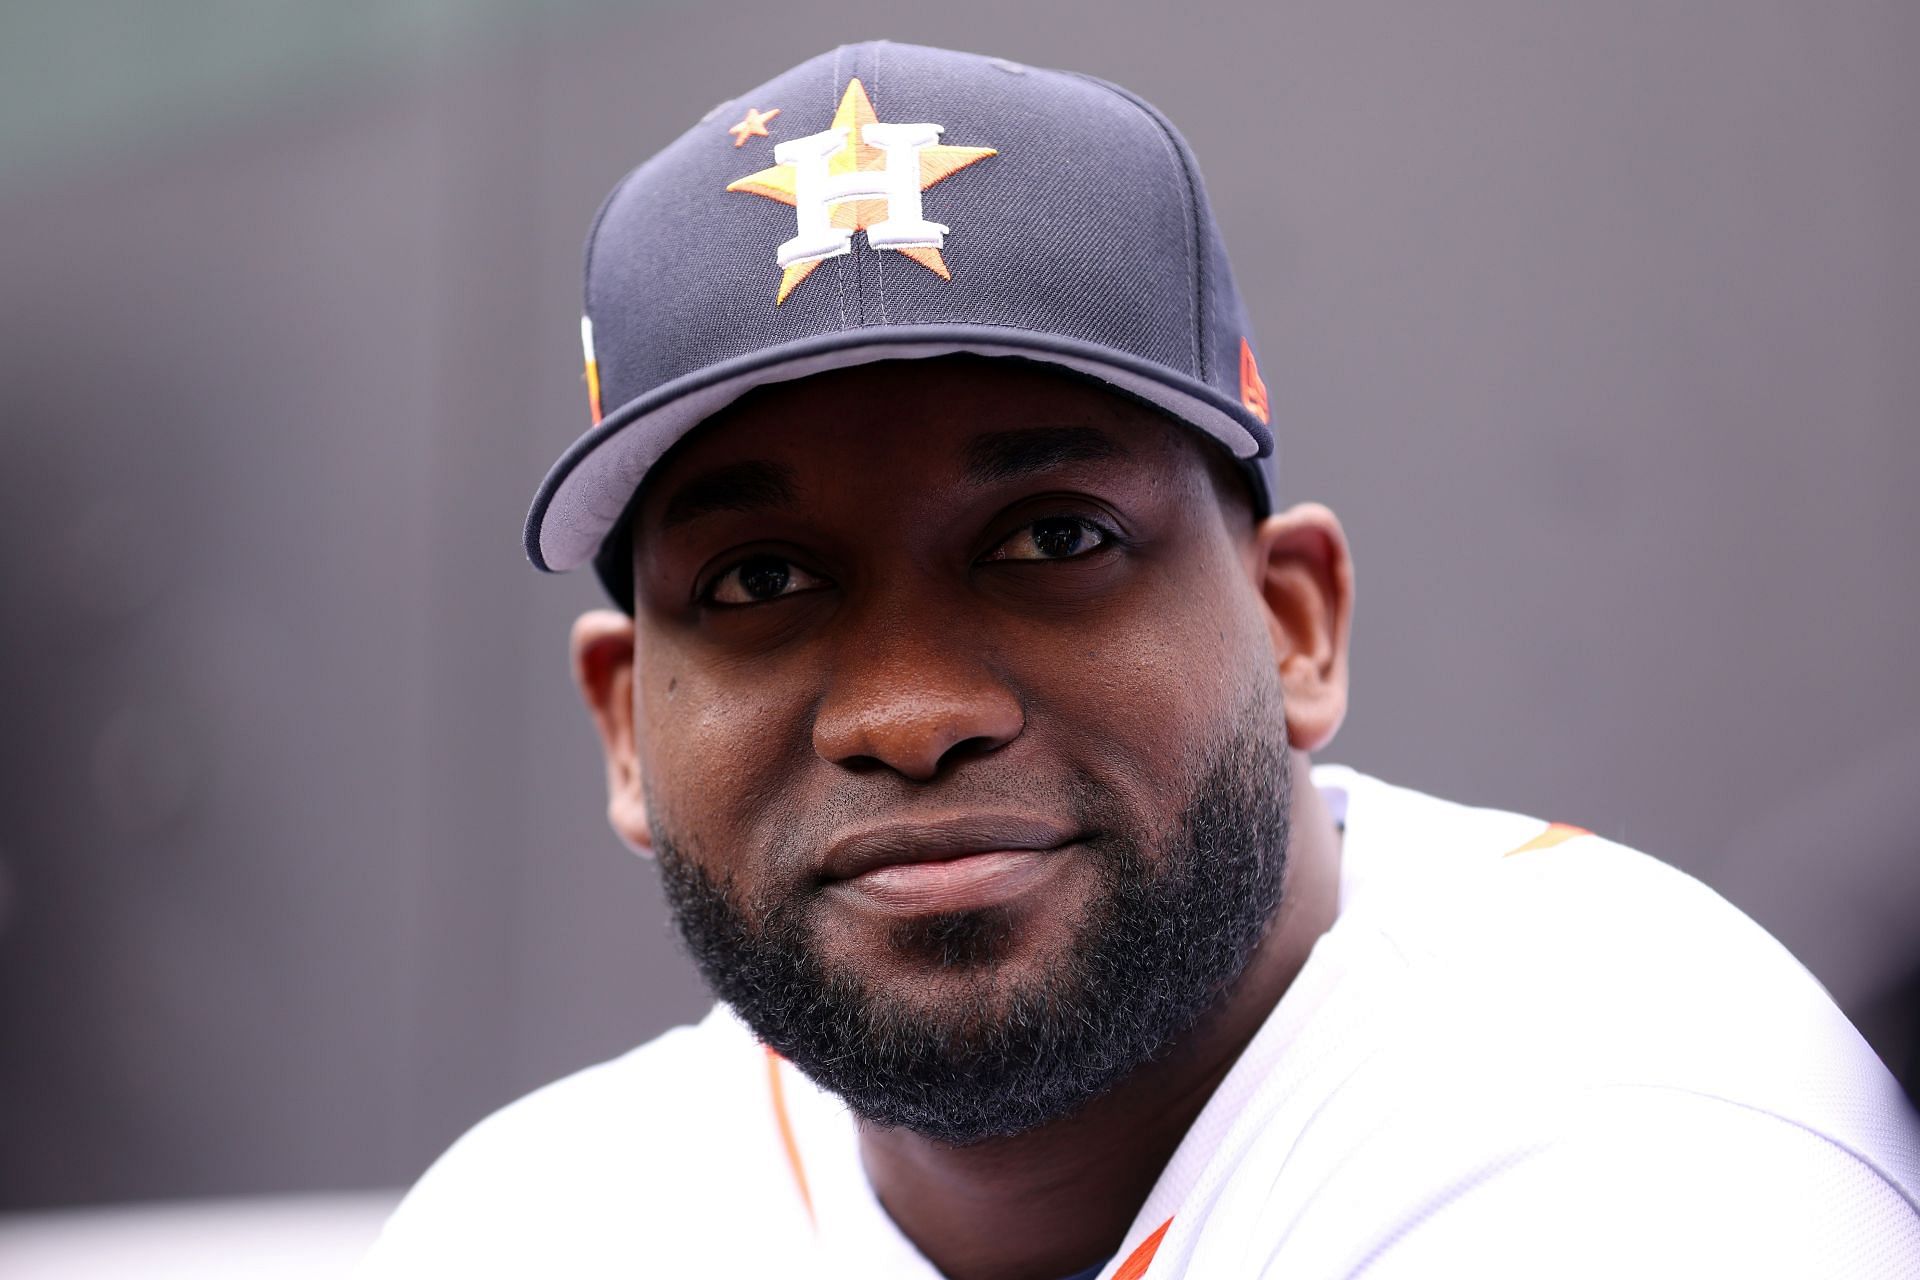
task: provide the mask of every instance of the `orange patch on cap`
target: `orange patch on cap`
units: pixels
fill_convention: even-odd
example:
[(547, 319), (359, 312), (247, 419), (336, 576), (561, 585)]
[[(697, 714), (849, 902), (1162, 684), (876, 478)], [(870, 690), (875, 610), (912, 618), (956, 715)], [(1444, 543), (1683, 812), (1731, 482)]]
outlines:
[(1248, 341), (1242, 336), (1239, 354), (1240, 395), (1244, 406), (1263, 423), (1270, 423), (1270, 411), (1267, 388), (1259, 373), (1254, 355)]

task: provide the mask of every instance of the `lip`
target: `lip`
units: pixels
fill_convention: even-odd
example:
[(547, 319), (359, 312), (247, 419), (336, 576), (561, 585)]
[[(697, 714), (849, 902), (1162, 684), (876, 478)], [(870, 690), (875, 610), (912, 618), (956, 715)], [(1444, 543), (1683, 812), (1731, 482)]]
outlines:
[(885, 824), (848, 834), (832, 845), (821, 867), (821, 875), (827, 881), (850, 881), (884, 869), (912, 864), (941, 864), (993, 854), (1038, 854), (1058, 849), (1079, 837), (1075, 830), (1041, 818), (1013, 815), (974, 814), (930, 822)]
[(848, 880), (833, 882), (828, 890), (840, 899), (865, 911), (895, 918), (960, 913), (1007, 905), (1054, 881), (1070, 861), (1072, 845), (1046, 850), (995, 850), (942, 860), (884, 864)]

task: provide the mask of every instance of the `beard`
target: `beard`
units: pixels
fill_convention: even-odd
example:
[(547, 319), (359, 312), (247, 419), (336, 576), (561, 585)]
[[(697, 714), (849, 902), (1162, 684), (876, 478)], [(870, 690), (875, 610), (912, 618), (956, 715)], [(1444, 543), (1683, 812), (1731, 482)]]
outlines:
[(1124, 811), (1111, 790), (1086, 777), (1074, 784), (1072, 806), (1084, 829), (1100, 832), (1082, 846), (1097, 865), (1097, 888), (1068, 940), (1026, 980), (1009, 979), (1000, 969), (1016, 925), (1002, 908), (934, 915), (901, 923), (887, 939), (896, 958), (938, 968), (943, 979), (961, 972), (971, 980), (933, 1007), (873, 988), (823, 955), (813, 918), (814, 892), (802, 889), (749, 904), (740, 900), (730, 879), (716, 880), (657, 824), (654, 833), (665, 893), (681, 936), (708, 984), (763, 1041), (869, 1122), (958, 1146), (1021, 1133), (1071, 1114), (1170, 1049), (1223, 999), (1247, 967), (1282, 897), (1292, 777), (1283, 721), (1269, 695), (1247, 703), (1200, 755), (1177, 819), (1158, 836), (1125, 830)]

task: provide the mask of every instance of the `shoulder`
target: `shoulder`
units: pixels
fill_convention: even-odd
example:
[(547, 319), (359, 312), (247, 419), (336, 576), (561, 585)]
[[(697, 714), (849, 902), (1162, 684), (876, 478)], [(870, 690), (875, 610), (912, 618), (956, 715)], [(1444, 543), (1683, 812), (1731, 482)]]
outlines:
[(1422, 1092), (1491, 1098), (1532, 1089), (1644, 1088), (1677, 1090), (1727, 1103), (1814, 1132), (1865, 1159), (1887, 1159), (1893, 1176), (1909, 1189), (1920, 1186), (1914, 1117), (1898, 1085), (1813, 976), (1765, 930), (1700, 881), (1646, 854), (1593, 834), (1515, 815), (1455, 805), (1361, 778), (1352, 799), (1375, 810), (1354, 814), (1377, 865), (1350, 923), (1379, 934), (1404, 967), (1402, 1016), (1386, 1061), (1403, 1061)]
[(1695, 878), (1643, 852), (1574, 826), (1499, 810), (1457, 804), (1342, 770), (1336, 776), (1347, 790), (1359, 868), (1356, 916), (1364, 926), (1386, 932), (1412, 965), (1471, 973), (1483, 982), (1500, 973), (1516, 981), (1596, 983), (1615, 991), (1633, 988), (1657, 976), (1661, 984), (1711, 982), (1722, 999), (1763, 988), (1771, 995), (1828, 1004), (1825, 993), (1791, 954), (1740, 910)]
[(719, 1007), (698, 1025), (676, 1029), (622, 1056), (544, 1086), (487, 1117), (458, 1139), (424, 1174), (391, 1217), (361, 1273), (363, 1277), (440, 1274), (461, 1266), (469, 1274), (594, 1274), (614, 1259), (637, 1260), (658, 1241), (657, 1228), (701, 1202), (691, 1191), (722, 1178), (739, 1193), (738, 1149), (766, 1140), (764, 1057), (745, 1029)]
[[(1678, 1090), (1615, 1085), (1518, 1097), (1497, 1117), (1478, 1110), (1432, 1120), (1427, 1137), (1452, 1137), (1471, 1158), (1452, 1160), (1441, 1177), (1410, 1168), (1405, 1149), (1384, 1145), (1359, 1153), (1321, 1193), (1317, 1210), (1271, 1259), (1293, 1271), (1337, 1260), (1336, 1272), (1378, 1278), (1452, 1274), (1470, 1259), (1475, 1275), (1490, 1277), (1557, 1275), (1873, 1277), (1912, 1274), (1920, 1264), (1920, 1215), (1912, 1195), (1871, 1159), (1776, 1115)], [(1318, 1226), (1318, 1222), (1367, 1223), (1358, 1233)]]

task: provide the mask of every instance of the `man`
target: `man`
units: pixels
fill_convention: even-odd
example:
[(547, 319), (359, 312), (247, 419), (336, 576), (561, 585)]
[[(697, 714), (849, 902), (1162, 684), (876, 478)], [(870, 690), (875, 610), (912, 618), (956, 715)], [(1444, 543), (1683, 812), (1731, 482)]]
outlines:
[(1274, 503), (1270, 400), (1191, 154), (1156, 111), (1101, 81), (942, 51), (878, 43), (834, 50), (724, 105), (617, 187), (589, 235), (586, 370), (596, 424), (547, 475), (526, 527), (530, 556), (552, 571), (592, 561), (617, 604), (575, 625), (574, 670), (605, 745), (613, 828), (658, 863), (681, 934), (721, 1003), (706, 1020), (534, 1094), (481, 1124), (435, 1165), (387, 1226), (372, 1275), (825, 1275), (935, 1278), (1920, 1274), (1920, 1131), (1892, 1079), (1807, 973), (1747, 919), (1679, 872), (1575, 828), (1449, 804), (1312, 761), (1345, 712), (1353, 575), (1341, 526), (1324, 507)]

